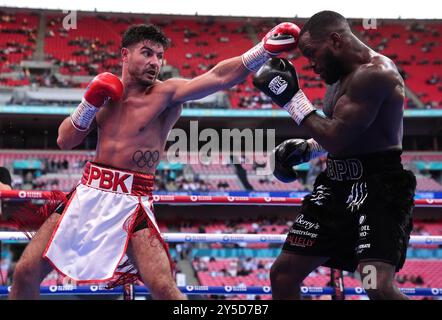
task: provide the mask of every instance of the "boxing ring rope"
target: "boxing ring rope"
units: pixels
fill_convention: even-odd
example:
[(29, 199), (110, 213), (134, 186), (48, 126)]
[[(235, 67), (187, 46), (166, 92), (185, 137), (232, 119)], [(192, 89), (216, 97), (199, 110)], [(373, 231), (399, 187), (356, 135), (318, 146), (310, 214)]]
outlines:
[[(188, 205), (193, 204), (210, 205), (269, 205), (292, 206), (299, 206), (302, 202), (302, 198), (276, 197), (258, 197), (236, 196), (199, 196), (177, 195), (153, 195), (153, 199), (156, 204), (177, 204)], [(23, 200), (38, 199), (51, 199), (53, 194), (51, 191), (10, 190), (5, 191), (0, 191), (0, 199), (19, 199)], [(415, 207), (442, 207), (442, 199), (415, 199)]]
[[(271, 288), (268, 286), (193, 286), (190, 285), (178, 287), (182, 293), (189, 295), (210, 295), (214, 294), (233, 295), (246, 295), (250, 294), (257, 295), (267, 295), (271, 294)], [(96, 285), (79, 286), (71, 285), (54, 285), (50, 286), (42, 286), (39, 292), (43, 295), (123, 295), (124, 291), (122, 287), (118, 287), (110, 290), (106, 290), (104, 286)], [(442, 288), (399, 288), (403, 293), (409, 296), (423, 296), (442, 297)], [(323, 295), (333, 295), (335, 290), (331, 287), (310, 287), (302, 286), (300, 292), (304, 295), (316, 296)], [(344, 292), (346, 296), (359, 296), (366, 295), (365, 290), (361, 287), (356, 287), (352, 288), (345, 288)], [(142, 295), (149, 295), (149, 290), (143, 286), (134, 286), (134, 293), (139, 296)], [(7, 296), (10, 290), (10, 286), (0, 286), (0, 296)]]
[[(249, 197), (227, 196), (204, 196), (154, 195), (153, 199), (156, 204), (209, 205), (266, 205), (299, 206), (302, 202), (302, 198), (272, 197)], [(283, 244), (287, 235), (273, 234), (213, 234), (191, 233), (166, 233), (162, 234), (164, 240), (170, 243), (184, 242), (197, 243), (272, 243)], [(245, 295), (249, 294), (260, 295), (271, 294), (271, 288), (267, 286), (185, 286), (179, 288), (184, 294), (202, 295), (213, 294), (236, 295)], [(99, 294), (114, 295), (124, 295), (124, 290), (121, 286), (108, 291), (103, 285), (78, 286), (74, 285), (55, 285), (51, 286), (41, 286), (41, 295), (95, 295)], [(13, 191), (0, 191), (0, 199), (19, 199), (23, 200), (36, 199), (51, 199), (52, 191), (11, 190)], [(403, 293), (410, 296), (442, 296), (442, 288), (399, 288)], [(442, 236), (430, 235), (426, 236), (411, 236), (410, 245), (442, 245)], [(303, 295), (333, 295), (335, 291), (333, 287), (304, 287), (300, 288)], [(29, 240), (23, 232), (0, 232), (0, 241), (25, 241)], [(418, 207), (442, 207), (442, 199), (416, 199), (414, 204)], [(349, 296), (356, 295), (366, 295), (365, 291), (361, 286), (352, 288), (344, 288), (344, 294)], [(143, 286), (133, 286), (135, 295), (149, 295), (148, 289)], [(10, 287), (6, 286), (0, 286), (0, 296), (8, 295)]]
[[(163, 233), (162, 236), (165, 241), (171, 243), (189, 242), (192, 243), (269, 243), (283, 244), (287, 236), (283, 234), (215, 234), (193, 233)], [(442, 236), (429, 236), (411, 236), (410, 244), (417, 245), (442, 245)], [(9, 231), (0, 232), (0, 241), (28, 241), (28, 239), (23, 232)]]
[[(162, 235), (164, 240), (170, 243), (184, 242), (201, 243), (199, 242), (208, 243), (283, 243), (286, 236), (277, 234), (263, 234), (259, 235), (251, 234), (210, 234), (188, 233), (164, 233)], [(187, 286), (178, 288), (185, 294), (202, 295), (214, 294), (237, 295), (245, 295), (249, 294), (260, 295), (266, 295), (271, 294), (271, 288), (268, 286)], [(58, 286), (49, 286), (41, 287), (41, 295), (94, 295), (98, 294), (115, 295), (124, 295), (124, 289), (120, 287), (110, 290), (105, 289), (104, 286), (97, 285), (81, 286), (70, 285)], [(403, 293), (410, 296), (438, 296), (442, 297), (442, 288), (399, 288)], [(412, 236), (410, 240), (410, 244), (425, 244), (442, 245), (442, 236)], [(301, 293), (304, 295), (334, 295), (334, 288), (330, 287), (301, 287)], [(27, 241), (28, 239), (23, 232), (0, 232), (0, 241)], [(361, 287), (357, 287), (351, 288), (344, 288), (344, 294), (350, 296), (365, 295), (365, 290)], [(143, 286), (134, 286), (133, 290), (135, 295), (149, 295), (148, 289)], [(0, 296), (8, 295), (10, 287), (4, 286), (0, 286)]]

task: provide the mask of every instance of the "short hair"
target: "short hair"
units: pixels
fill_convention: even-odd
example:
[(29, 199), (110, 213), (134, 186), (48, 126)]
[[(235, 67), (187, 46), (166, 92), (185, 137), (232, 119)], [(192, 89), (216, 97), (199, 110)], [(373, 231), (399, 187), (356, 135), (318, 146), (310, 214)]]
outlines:
[(125, 32), (123, 36), (121, 46), (127, 48), (142, 41), (149, 40), (159, 44), (166, 48), (170, 45), (170, 41), (162, 31), (162, 30), (154, 25), (150, 24), (140, 24), (138, 25), (133, 25), (128, 28)]
[(300, 38), (304, 33), (309, 32), (311, 38), (316, 39), (321, 39), (327, 36), (331, 32), (338, 29), (349, 29), (349, 25), (346, 19), (340, 14), (336, 12), (332, 11), (322, 11), (315, 14), (306, 22), (302, 28), (300, 34)]

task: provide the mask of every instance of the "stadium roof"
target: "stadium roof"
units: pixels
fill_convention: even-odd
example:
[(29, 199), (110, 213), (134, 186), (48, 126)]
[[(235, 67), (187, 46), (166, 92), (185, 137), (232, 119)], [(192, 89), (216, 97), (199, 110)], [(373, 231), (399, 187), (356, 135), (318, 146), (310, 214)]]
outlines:
[(210, 1), (206, 0), (173, 0), (151, 1), (127, 0), (123, 2), (118, 1), (100, 0), (91, 1), (85, 0), (68, 1), (64, 0), (0, 0), (0, 6), (9, 7), (55, 9), (110, 12), (124, 12), (158, 14), (205, 15), (228, 16), (251, 16), (274, 17), (308, 17), (321, 10), (334, 10), (349, 18), (367, 18), (442, 19), (442, 11), (437, 8), (437, 1), (433, 0), (407, 1), (398, 2), (381, 0), (359, 1), (351, 2), (347, 0), (333, 0), (296, 1), (290, 0), (266, 1), (245, 0), (241, 1), (233, 0)]

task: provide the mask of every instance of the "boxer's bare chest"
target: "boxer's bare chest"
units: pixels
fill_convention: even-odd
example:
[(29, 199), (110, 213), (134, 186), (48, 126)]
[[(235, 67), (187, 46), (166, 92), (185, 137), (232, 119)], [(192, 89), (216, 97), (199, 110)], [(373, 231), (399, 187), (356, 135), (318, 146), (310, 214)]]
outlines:
[(334, 108), (337, 102), (341, 96), (345, 93), (346, 89), (346, 81), (343, 82), (339, 81), (331, 85), (328, 85), (327, 88), (325, 95), (323, 99), (323, 111), (325, 115), (329, 118), (331, 118), (333, 114)]
[(106, 109), (101, 112), (98, 119), (98, 123), (103, 136), (113, 136), (117, 135), (123, 138), (132, 139), (132, 144), (136, 140), (158, 140), (158, 137), (167, 125), (167, 118), (169, 113), (167, 107), (167, 101), (163, 96), (156, 94), (151, 94), (143, 96), (136, 96), (127, 98), (123, 101), (117, 104), (106, 106)]
[[(115, 166), (128, 168), (139, 171), (146, 171), (150, 173), (154, 172), (156, 166), (159, 162), (164, 149), (168, 134), (178, 118), (180, 109), (165, 107), (166, 99), (158, 95), (147, 95), (147, 96), (127, 98), (118, 104), (106, 106), (106, 109), (101, 112), (97, 118), (99, 129), (99, 137), (97, 149), (97, 153), (102, 157), (108, 159), (112, 159), (111, 163)], [(144, 161), (149, 155), (152, 161)]]

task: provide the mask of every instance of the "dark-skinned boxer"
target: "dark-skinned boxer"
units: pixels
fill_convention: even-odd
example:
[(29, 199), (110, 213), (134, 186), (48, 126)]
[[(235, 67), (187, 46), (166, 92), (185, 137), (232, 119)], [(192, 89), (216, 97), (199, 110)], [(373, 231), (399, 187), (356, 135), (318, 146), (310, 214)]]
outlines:
[(322, 265), (353, 272), (358, 268), (361, 273), (364, 287), (370, 299), (407, 299), (394, 284), (395, 273), (403, 266), (412, 226), (412, 213), (416, 180), (411, 172), (403, 169), (401, 161), (403, 126), (404, 82), (392, 60), (370, 49), (352, 33), (346, 19), (339, 14), (331, 11), (323, 11), (312, 16), (300, 31), (299, 49), (328, 86), (324, 99), (324, 117), (319, 114), (299, 86), (297, 73), (293, 65), (285, 59), (271, 59), (255, 74), (254, 85), (288, 112), (295, 122), (307, 132), (311, 140), (291, 139), (284, 142), (275, 149), (275, 176), (285, 182), (296, 180), (295, 165), (305, 162), (321, 154), (328, 153), (326, 170), (317, 176), (312, 193), (305, 197), (301, 210), (289, 232), (281, 253), (271, 268), (271, 282), (274, 299), (300, 299), (300, 283), (316, 268)]

